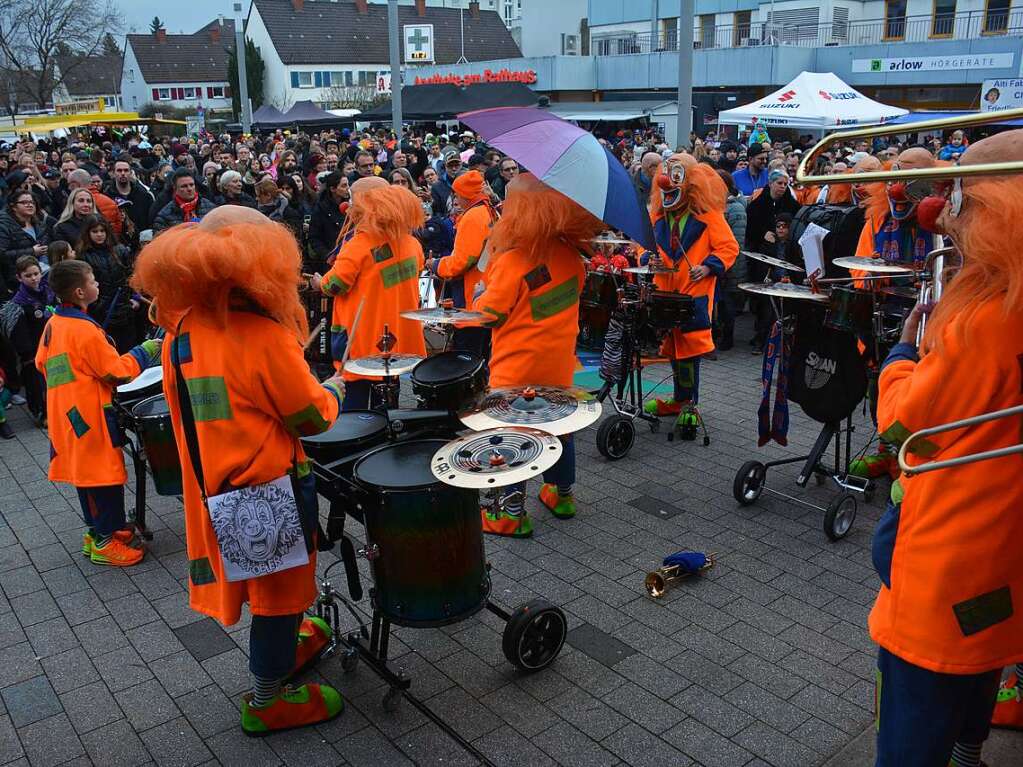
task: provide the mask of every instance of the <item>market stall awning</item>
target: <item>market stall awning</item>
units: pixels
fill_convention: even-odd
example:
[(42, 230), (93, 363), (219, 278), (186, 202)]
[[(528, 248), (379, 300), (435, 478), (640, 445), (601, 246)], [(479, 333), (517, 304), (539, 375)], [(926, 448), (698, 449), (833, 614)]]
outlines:
[[(965, 111), (921, 111), (919, 112), (911, 112), (889, 121), (888, 124), (901, 124), (910, 125), (917, 122), (921, 122), (929, 120), (944, 119), (978, 114), (977, 112)], [(1023, 119), (1005, 119), (1001, 120), (993, 119), (990, 125), (997, 125), (1018, 127), (1023, 126)]]
[(259, 107), (252, 115), (252, 123), (254, 127), (271, 127), (279, 125), (283, 125), (284, 114), (274, 106), (265, 104)]
[(155, 118), (140, 117), (137, 112), (95, 112), (72, 115), (52, 115), (27, 118), (21, 123), (16, 124), (9, 129), (13, 132), (20, 133), (28, 132), (35, 133), (49, 133), (59, 129), (68, 130), (79, 127), (94, 125), (157, 125), (161, 124), (180, 125), (186, 125), (184, 121)]
[(886, 105), (864, 96), (831, 72), (818, 73), (804, 71), (788, 84), (758, 101), (720, 112), (718, 118), (719, 124), (749, 124), (756, 122), (769, 126), (820, 130), (886, 123), (909, 112), (905, 109)]

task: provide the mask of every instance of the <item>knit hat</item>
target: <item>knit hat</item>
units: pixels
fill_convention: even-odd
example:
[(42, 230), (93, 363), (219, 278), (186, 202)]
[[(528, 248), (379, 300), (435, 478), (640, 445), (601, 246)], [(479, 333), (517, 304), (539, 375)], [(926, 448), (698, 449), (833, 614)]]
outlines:
[(765, 149), (761, 143), (753, 142), (755, 143), (750, 144), (747, 150), (747, 157), (750, 159), (765, 152)]
[(469, 171), (456, 178), (452, 186), (454, 191), (458, 196), (470, 201), (474, 201), (483, 195), (484, 177), (479, 171)]

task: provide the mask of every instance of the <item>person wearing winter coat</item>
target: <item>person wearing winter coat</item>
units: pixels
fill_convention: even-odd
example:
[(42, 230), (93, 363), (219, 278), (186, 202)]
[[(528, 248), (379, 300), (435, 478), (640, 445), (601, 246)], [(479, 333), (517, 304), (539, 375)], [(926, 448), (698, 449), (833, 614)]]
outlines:
[(54, 221), (47, 214), (39, 209), (38, 201), (31, 191), (22, 190), (13, 192), (8, 198), (7, 209), (0, 214), (0, 289), (0, 297), (5, 298), (17, 290), (18, 286), (15, 271), (15, 264), (18, 258), (28, 255), (44, 260)]
[[(718, 332), (719, 340), (717, 346), (720, 351), (726, 351), (734, 347), (734, 327), (736, 314), (742, 304), (743, 296), (738, 287), (740, 283), (748, 281), (748, 269), (745, 256), (741, 251), (732, 266), (725, 274), (718, 296)], [(719, 169), (718, 174), (729, 188), (725, 212), (725, 219), (737, 242), (745, 242), (747, 217), (745, 200), (735, 187), (731, 174)]]
[(119, 353), (125, 353), (137, 343), (135, 313), (141, 310), (141, 304), (128, 285), (131, 268), (128, 248), (117, 243), (115, 235), (109, 222), (97, 213), (86, 217), (82, 224), (81, 237), (75, 248), (77, 259), (88, 263), (99, 286), (99, 298), (88, 307), (88, 313), (114, 341)]

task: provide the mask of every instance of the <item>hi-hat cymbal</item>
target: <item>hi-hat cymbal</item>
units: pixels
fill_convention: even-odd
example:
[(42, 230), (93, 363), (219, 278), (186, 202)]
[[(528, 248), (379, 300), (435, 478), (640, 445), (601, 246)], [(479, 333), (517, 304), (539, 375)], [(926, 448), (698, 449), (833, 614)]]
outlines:
[(777, 283), (741, 283), (738, 287), (742, 290), (753, 293), (786, 298), (815, 301), (825, 303), (829, 301), (828, 295), (815, 293), (809, 288), (791, 283), (775, 282)]
[(599, 419), (602, 412), (601, 404), (587, 390), (571, 387), (518, 386), (491, 390), (475, 409), (458, 414), (462, 423), (475, 431), (511, 426), (528, 426), (556, 435), (569, 434), (585, 428)]
[(526, 481), (551, 468), (561, 456), (563, 449), (561, 441), (550, 433), (530, 428), (515, 426), (503, 426), (458, 438), (444, 445), (432, 458), (431, 467), (434, 476), (443, 483), (457, 487), (476, 489), (502, 487)]
[(739, 251), (744, 255), (755, 260), (790, 271), (805, 272), (803, 268), (779, 258), (755, 252), (747, 251)]
[(490, 319), (487, 315), (478, 312), (468, 311), (464, 309), (447, 309), (439, 307), (428, 309), (423, 309), (401, 312), (401, 317), (426, 323), (439, 324), (460, 324), (468, 326), (478, 326)]
[(852, 270), (875, 273), (906, 274), (912, 274), (915, 270), (912, 264), (890, 262), (880, 258), (862, 258), (853, 256), (834, 259), (832, 263), (836, 266)]
[(405, 354), (396, 354), (392, 353), (375, 355), (350, 360), (346, 362), (344, 368), (346, 372), (358, 375), (382, 377), (397, 376), (412, 370), (423, 358), (418, 356)]
[(639, 275), (651, 275), (671, 273), (677, 273), (678, 269), (663, 265), (656, 267), (647, 264), (647, 265), (635, 267), (627, 267), (621, 271)]

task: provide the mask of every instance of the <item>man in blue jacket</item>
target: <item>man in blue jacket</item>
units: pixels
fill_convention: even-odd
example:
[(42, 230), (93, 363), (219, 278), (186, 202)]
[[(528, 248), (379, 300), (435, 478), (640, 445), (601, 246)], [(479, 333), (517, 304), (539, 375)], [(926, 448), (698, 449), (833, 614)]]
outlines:
[(750, 197), (756, 190), (768, 186), (768, 174), (766, 167), (768, 155), (763, 145), (759, 143), (754, 143), (749, 146), (747, 153), (748, 167), (733, 173), (733, 179), (737, 188), (744, 196)]

